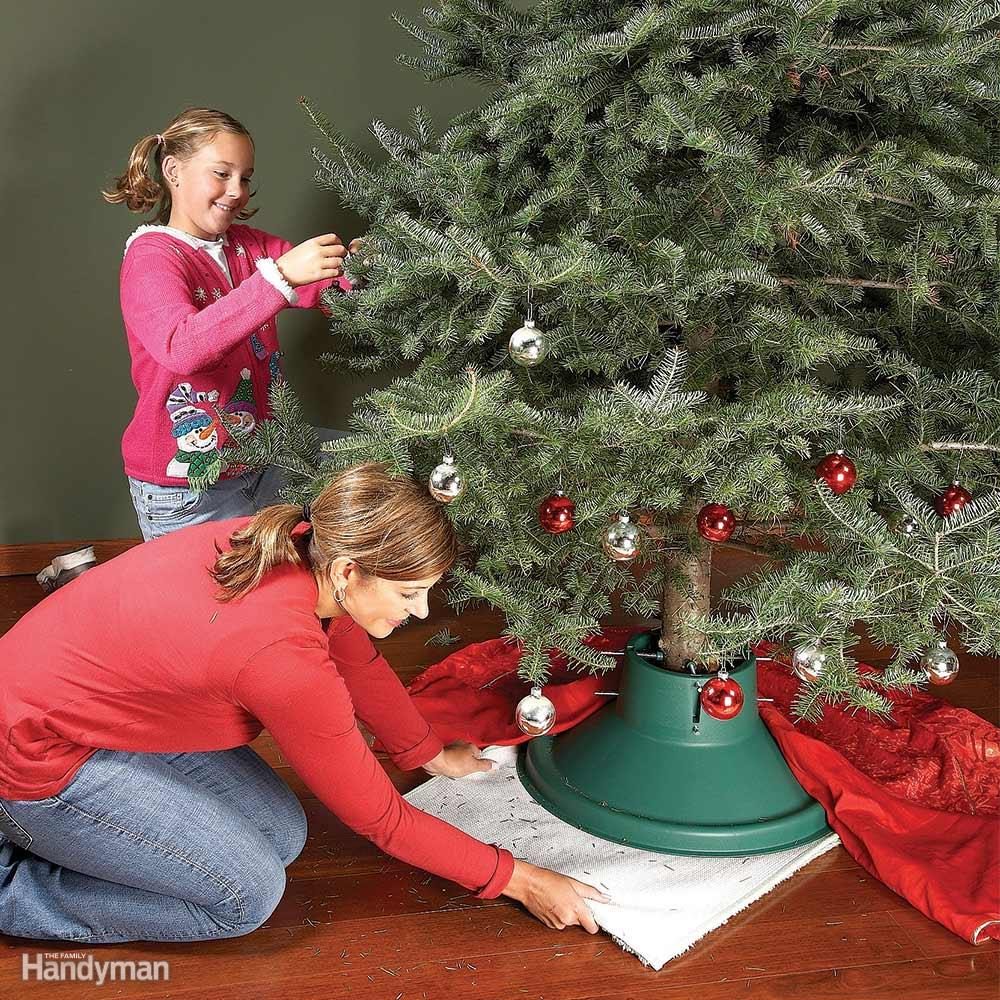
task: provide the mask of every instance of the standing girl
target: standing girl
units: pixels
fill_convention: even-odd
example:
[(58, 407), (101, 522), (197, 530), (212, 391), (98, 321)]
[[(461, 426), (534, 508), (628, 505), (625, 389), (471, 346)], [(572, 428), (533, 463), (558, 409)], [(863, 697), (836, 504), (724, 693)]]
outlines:
[(254, 143), (244, 125), (221, 111), (192, 107), (179, 115), (160, 133), (147, 136), (134, 145), (126, 171), (103, 196), (109, 203), (124, 203), (133, 212), (155, 211), (156, 225), (142, 225), (127, 239), (120, 277), (120, 298), (138, 401), (122, 442), (124, 466), (144, 540), (187, 525), (249, 514), (274, 501), (282, 480), (277, 469), (227, 468), (220, 452), (231, 435), (250, 434), (269, 413), (269, 387), (281, 374), (276, 315), (286, 307), (317, 308), (322, 293), (335, 284), (350, 288), (342, 274), (347, 249), (335, 233), (318, 236), (297, 245), (242, 223), (257, 211), (247, 209), (254, 166)]

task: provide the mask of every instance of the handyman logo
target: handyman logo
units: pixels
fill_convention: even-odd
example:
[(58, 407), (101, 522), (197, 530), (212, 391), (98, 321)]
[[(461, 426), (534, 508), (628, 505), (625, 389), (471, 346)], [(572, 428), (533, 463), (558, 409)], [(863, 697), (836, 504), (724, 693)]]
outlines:
[(74, 981), (94, 982), (99, 987), (110, 981), (166, 981), (170, 980), (169, 961), (97, 961), (91, 953), (58, 953), (37, 953), (32, 957), (26, 953), (22, 953), (22, 980), (32, 979), (51, 982)]

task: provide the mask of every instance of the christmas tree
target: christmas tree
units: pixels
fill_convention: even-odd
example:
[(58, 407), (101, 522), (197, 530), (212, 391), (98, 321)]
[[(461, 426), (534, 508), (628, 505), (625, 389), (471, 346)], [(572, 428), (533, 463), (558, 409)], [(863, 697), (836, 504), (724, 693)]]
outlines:
[[(334, 468), (373, 459), (423, 479), (433, 478), (472, 556), (452, 574), (451, 603), (489, 602), (506, 614), (507, 634), (523, 643), (522, 677), (542, 684), (553, 647), (580, 668), (608, 669), (609, 659), (585, 644), (611, 610), (611, 594), (638, 619), (661, 614), (665, 665), (724, 665), (767, 638), (795, 652), (802, 683), (796, 710), (815, 717), (826, 699), (886, 712), (886, 690), (953, 676), (954, 655), (937, 644), (954, 628), (969, 651), (996, 652), (1000, 638), (998, 295), (1000, 192), (1000, 4), (951, 0), (670, 0), (544, 0), (523, 11), (498, 0), (440, 0), (417, 24), (398, 19), (424, 50), (401, 60), (433, 79), (464, 76), (486, 87), (486, 101), (438, 130), (419, 108), (408, 131), (373, 122), (383, 155), (369, 157), (302, 99), (320, 134), (318, 182), (370, 223), (362, 252), (347, 261), (355, 292), (330, 298), (333, 366), (397, 373), (395, 381), (357, 402), (352, 430), (330, 453)], [(302, 497), (320, 488), (307, 429), (286, 386), (277, 387), (275, 425), (244, 446), (244, 459), (286, 464)], [(711, 559), (724, 541), (774, 557), (708, 608)], [(886, 670), (861, 684), (854, 656), (861, 623), (893, 656)]]

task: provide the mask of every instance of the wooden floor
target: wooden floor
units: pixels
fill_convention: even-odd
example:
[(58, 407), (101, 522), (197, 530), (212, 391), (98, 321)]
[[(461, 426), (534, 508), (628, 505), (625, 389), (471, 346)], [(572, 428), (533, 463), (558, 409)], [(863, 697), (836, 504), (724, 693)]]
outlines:
[[(286, 896), (265, 926), (249, 936), (214, 943), (113, 945), (86, 948), (98, 960), (169, 960), (170, 983), (94, 983), (22, 982), (21, 954), (78, 950), (75, 946), (0, 937), (0, 998), (58, 1000), (94, 996), (223, 1000), (309, 1000), (352, 996), (377, 1000), (536, 1000), (627, 1000), (632, 997), (719, 1000), (734, 998), (892, 998), (896, 1000), (994, 1000), (1000, 995), (999, 942), (974, 948), (922, 915), (864, 871), (840, 847), (823, 856), (655, 973), (602, 934), (593, 937), (578, 928), (552, 932), (508, 900), (477, 900), (460, 888), (389, 858), (339, 823), (303, 786), (265, 733), (254, 745), (298, 792), (308, 816), (310, 833), (304, 852), (290, 868)], [(484, 611), (457, 617), (438, 607), (427, 622), (412, 624), (381, 646), (405, 681), (445, 654), (441, 647), (424, 645), (427, 638), (445, 626), (467, 643), (497, 635), (497, 618)], [(997, 662), (964, 656), (961, 676), (944, 693), (949, 700), (998, 721)], [(0, 633), (42, 597), (31, 576), (0, 578)], [(386, 769), (403, 792), (425, 780), (423, 773), (400, 773), (385, 759)], [(738, 572), (735, 554), (724, 568)]]

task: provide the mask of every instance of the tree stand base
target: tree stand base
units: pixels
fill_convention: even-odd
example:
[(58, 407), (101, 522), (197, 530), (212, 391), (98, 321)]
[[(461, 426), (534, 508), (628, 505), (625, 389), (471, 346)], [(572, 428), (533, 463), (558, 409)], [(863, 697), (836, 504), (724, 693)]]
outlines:
[(752, 656), (729, 670), (746, 695), (743, 710), (735, 718), (721, 722), (700, 708), (699, 687), (710, 677), (667, 670), (636, 655), (657, 650), (657, 635), (645, 632), (631, 639), (624, 660), (618, 698), (571, 730), (554, 737), (539, 737), (529, 742), (518, 756), (518, 775), (533, 798), (547, 810), (569, 824), (608, 840), (656, 852), (705, 855), (744, 855), (773, 852), (810, 842), (830, 833), (822, 806), (808, 795), (797, 782), (758, 713), (756, 662)]

